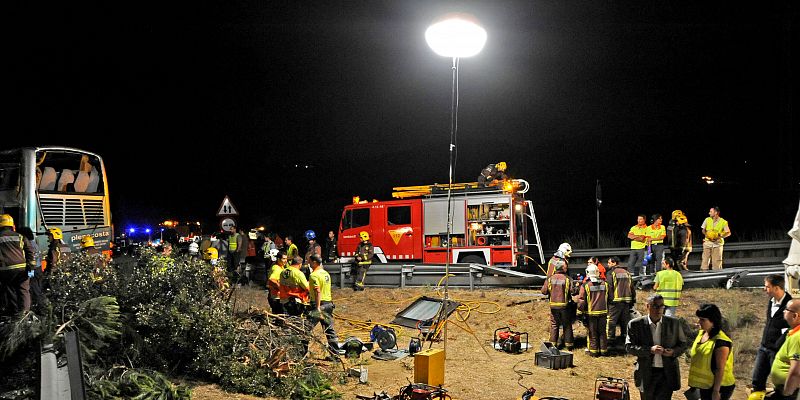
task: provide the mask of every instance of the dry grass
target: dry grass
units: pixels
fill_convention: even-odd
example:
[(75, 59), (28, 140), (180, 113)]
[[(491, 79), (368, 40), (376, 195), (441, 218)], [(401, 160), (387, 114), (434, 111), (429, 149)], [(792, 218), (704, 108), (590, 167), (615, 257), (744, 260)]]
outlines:
[[(631, 386), (631, 399), (640, 399), (632, 381), (634, 357), (625, 355), (592, 359), (581, 350), (574, 353), (574, 369), (551, 370), (535, 366), (533, 351), (515, 356), (491, 349), (491, 338), (495, 329), (508, 325), (516, 330), (528, 332), (534, 349), (542, 341), (548, 339), (548, 305), (540, 301), (514, 306), (506, 306), (512, 301), (527, 300), (535, 291), (513, 290), (458, 291), (452, 290), (449, 297), (464, 302), (483, 302), (479, 308), (471, 312), (463, 326), (473, 330), (475, 336), (454, 325), (449, 326), (445, 385), (454, 399), (518, 399), (524, 389), (517, 384), (518, 376), (511, 368), (529, 371), (521, 380), (523, 385), (535, 387), (540, 396), (559, 396), (577, 400), (589, 400), (593, 398), (595, 379), (599, 374), (627, 379)], [(734, 341), (737, 388), (732, 399), (742, 400), (747, 398), (746, 385), (750, 383), (750, 375), (764, 320), (763, 314), (766, 298), (762, 291), (710, 289), (698, 289), (684, 291), (684, 303), (677, 314), (695, 323), (694, 311), (701, 302), (712, 302), (718, 305), (733, 327), (729, 333)], [(337, 314), (351, 319), (387, 323), (419, 295), (440, 296), (430, 288), (412, 289), (369, 289), (363, 293), (347, 290), (333, 290)], [(371, 359), (365, 354), (360, 362), (368, 367), (369, 383), (364, 386), (352, 378), (337, 387), (345, 399), (353, 399), (356, 395), (384, 391), (393, 395), (413, 377), (413, 358), (396, 361), (379, 361)], [(254, 397), (226, 393), (211, 385), (199, 385), (194, 390), (194, 399), (250, 399)], [(244, 308), (249, 306), (268, 307), (262, 291), (244, 290), (238, 294), (237, 306)], [(341, 338), (354, 335), (367, 339), (368, 332), (354, 330), (347, 322), (336, 320), (337, 332)], [(404, 348), (416, 331), (402, 330), (397, 342)], [(580, 343), (587, 333), (580, 324), (575, 324), (575, 333)], [(328, 366), (334, 376), (342, 370), (340, 365), (319, 361)], [(685, 388), (689, 365), (682, 361), (682, 376)], [(639, 292), (640, 311), (648, 292)], [(311, 348), (315, 356), (321, 358), (321, 348)], [(676, 392), (673, 399), (683, 399), (682, 392)], [(433, 346), (440, 349), (443, 344), (437, 343)], [(315, 333), (322, 336), (319, 326)]]

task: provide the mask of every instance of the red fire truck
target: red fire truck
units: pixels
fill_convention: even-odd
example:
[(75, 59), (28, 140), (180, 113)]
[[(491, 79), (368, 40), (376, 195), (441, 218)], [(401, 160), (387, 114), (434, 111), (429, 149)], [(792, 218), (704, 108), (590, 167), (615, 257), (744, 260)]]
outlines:
[[(529, 249), (532, 245), (538, 249), (533, 254), (538, 255), (540, 265), (544, 263), (544, 258), (532, 203), (523, 197), (530, 187), (524, 179), (505, 180), (496, 186), (482, 187), (477, 183), (465, 183), (453, 184), (450, 189), (450, 206), (452, 213), (452, 228), (448, 242), (448, 185), (444, 184), (404, 187), (395, 187), (393, 196), (399, 200), (364, 202), (354, 198), (354, 203), (343, 208), (338, 237), (339, 254), (343, 263), (351, 261), (358, 244), (360, 231), (368, 231), (375, 250), (374, 263), (398, 263), (445, 264), (449, 259), (449, 263), (470, 263), (524, 268), (531, 258)], [(528, 229), (531, 225), (533, 229), (530, 239)]]

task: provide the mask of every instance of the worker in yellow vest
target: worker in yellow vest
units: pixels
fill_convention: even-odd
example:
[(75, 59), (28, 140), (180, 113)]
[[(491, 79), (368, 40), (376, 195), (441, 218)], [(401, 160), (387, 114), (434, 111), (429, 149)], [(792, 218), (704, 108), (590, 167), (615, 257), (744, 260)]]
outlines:
[(732, 235), (727, 221), (720, 217), (720, 210), (718, 206), (710, 207), (709, 213), (709, 217), (705, 219), (701, 226), (702, 232), (704, 236), (703, 243), (703, 249), (701, 265), (701, 270), (705, 271), (709, 269), (709, 261), (712, 269), (722, 269), (723, 258), (722, 258), (724, 239)]
[(628, 261), (628, 270), (635, 276), (640, 275), (640, 270), (645, 256), (646, 248), (649, 242), (647, 232), (646, 216), (643, 214), (637, 215), (637, 224), (630, 228), (627, 237), (631, 240), (629, 260)]
[(680, 304), (681, 295), (683, 284), (683, 279), (680, 272), (674, 269), (674, 262), (672, 258), (667, 255), (662, 262), (662, 269), (656, 273), (654, 281), (654, 290), (664, 298), (665, 310), (665, 315), (671, 317), (675, 317), (677, 308)]
[(312, 270), (309, 281), (311, 305), (311, 311), (309, 315), (312, 325), (310, 329), (313, 329), (317, 323), (320, 323), (327, 338), (328, 348), (330, 355), (338, 357), (339, 351), (338, 337), (334, 329), (334, 320), (333, 313), (335, 306), (332, 301), (331, 290), (331, 279), (329, 274), (322, 266), (322, 257), (317, 254), (313, 254), (308, 257)]
[(796, 373), (800, 367), (798, 357), (800, 353), (800, 321), (800, 300), (794, 299), (788, 302), (784, 311), (784, 318), (790, 327), (786, 334), (786, 339), (776, 354), (775, 359), (772, 364), (770, 376), (772, 381), (775, 386), (775, 392), (772, 398), (782, 399), (790, 399), (794, 400), (798, 394), (798, 389), (800, 386), (800, 374)]
[(267, 285), (268, 297), (268, 301), (273, 314), (282, 314), (284, 311), (280, 297), (280, 277), (283, 271), (285, 270), (288, 259), (287, 255), (283, 252), (281, 252), (276, 249), (272, 249), (269, 253), (275, 253), (275, 262), (271, 267), (268, 273)]
[(302, 315), (307, 311), (309, 304), (309, 283), (305, 276), (300, 269), (303, 259), (299, 256), (295, 256), (291, 265), (280, 274), (279, 285), (279, 294), (284, 311), (288, 314), (294, 316), (298, 316)]
[(693, 343), (689, 354), (691, 359), (688, 380), (688, 385), (694, 390), (699, 392), (699, 399), (729, 400), (735, 388), (735, 379), (733, 373), (734, 356), (732, 349), (732, 340), (721, 330), (722, 316), (718, 307), (713, 304), (702, 304), (696, 312), (700, 329)]
[(662, 215), (657, 213), (652, 215), (651, 220), (651, 224), (647, 228), (647, 235), (652, 255), (651, 261), (648, 263), (647, 270), (654, 274), (660, 269), (664, 256), (664, 240), (666, 237), (666, 228), (663, 224), (663, 219)]

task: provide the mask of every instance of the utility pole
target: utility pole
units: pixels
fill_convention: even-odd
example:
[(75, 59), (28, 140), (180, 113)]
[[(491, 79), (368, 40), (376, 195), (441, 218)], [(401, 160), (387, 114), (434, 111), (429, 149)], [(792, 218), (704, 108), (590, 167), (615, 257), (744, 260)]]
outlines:
[(596, 230), (597, 244), (597, 248), (600, 248), (600, 207), (602, 203), (601, 194), (601, 186), (598, 178), (596, 181)]

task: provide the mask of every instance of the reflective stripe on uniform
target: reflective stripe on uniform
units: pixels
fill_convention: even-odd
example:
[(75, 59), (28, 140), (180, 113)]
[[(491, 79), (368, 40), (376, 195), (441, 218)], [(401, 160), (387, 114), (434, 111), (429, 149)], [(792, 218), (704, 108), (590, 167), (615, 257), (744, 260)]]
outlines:
[(0, 237), (0, 243), (15, 242), (19, 242), (22, 246), (23, 241), (21, 236), (4, 236)]
[(26, 267), (26, 263), (20, 263), (22, 264), (17, 264), (1, 267), (0, 266), (0, 270), (8, 270), (21, 269)]

